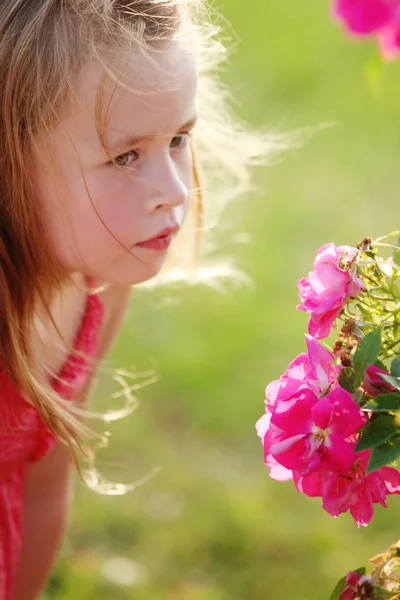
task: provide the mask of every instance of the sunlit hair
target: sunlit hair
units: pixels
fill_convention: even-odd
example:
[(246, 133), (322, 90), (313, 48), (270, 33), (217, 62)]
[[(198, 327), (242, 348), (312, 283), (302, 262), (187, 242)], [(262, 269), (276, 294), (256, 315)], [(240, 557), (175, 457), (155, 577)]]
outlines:
[[(0, 4), (0, 341), (1, 363), (23, 396), (35, 407), (51, 430), (66, 445), (75, 461), (89, 439), (89, 430), (80, 417), (78, 409), (60, 398), (51, 387), (47, 375), (34, 365), (30, 355), (29, 341), (36, 307), (41, 302), (51, 320), (50, 301), (66, 279), (48, 242), (37, 201), (32, 165), (33, 152), (38, 150), (46, 157), (46, 148), (40, 148), (41, 138), (51, 131), (68, 111), (73, 102), (77, 77), (88, 65), (101, 64), (107, 78), (118, 80), (122, 58), (136, 52), (162, 52), (174, 43), (182, 41), (191, 45), (197, 57), (199, 73), (198, 109), (199, 122), (192, 139), (194, 160), (192, 208), (180, 244), (189, 243), (189, 250), (176, 251), (164, 276), (177, 272), (196, 278), (202, 255), (201, 237), (206, 223), (213, 221), (223, 205), (248, 189), (248, 166), (261, 155), (264, 159), (281, 145), (279, 139), (271, 140), (250, 133), (232, 117), (228, 105), (228, 94), (222, 87), (215, 73), (224, 55), (224, 48), (217, 38), (217, 27), (211, 24), (201, 0), (2, 0)], [(98, 132), (101, 140), (106, 124), (98, 118)], [(100, 108), (102, 93), (99, 88), (98, 99)]]

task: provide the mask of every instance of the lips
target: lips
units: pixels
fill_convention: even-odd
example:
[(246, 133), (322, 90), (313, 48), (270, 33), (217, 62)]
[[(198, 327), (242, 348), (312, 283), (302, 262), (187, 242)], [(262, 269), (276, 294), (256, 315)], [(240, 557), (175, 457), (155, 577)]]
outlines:
[(137, 243), (136, 246), (139, 247), (159, 251), (167, 250), (171, 243), (173, 235), (177, 232), (179, 228), (177, 224), (166, 228), (160, 232), (155, 236), (149, 239), (142, 242)]

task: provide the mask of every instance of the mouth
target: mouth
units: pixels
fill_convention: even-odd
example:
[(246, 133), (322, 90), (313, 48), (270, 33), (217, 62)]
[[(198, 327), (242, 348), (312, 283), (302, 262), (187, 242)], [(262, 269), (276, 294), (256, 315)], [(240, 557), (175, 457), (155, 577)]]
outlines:
[(179, 229), (178, 225), (173, 225), (175, 226), (168, 227), (161, 231), (157, 235), (142, 242), (137, 243), (136, 246), (142, 248), (158, 251), (165, 251), (170, 245), (172, 241), (174, 235)]

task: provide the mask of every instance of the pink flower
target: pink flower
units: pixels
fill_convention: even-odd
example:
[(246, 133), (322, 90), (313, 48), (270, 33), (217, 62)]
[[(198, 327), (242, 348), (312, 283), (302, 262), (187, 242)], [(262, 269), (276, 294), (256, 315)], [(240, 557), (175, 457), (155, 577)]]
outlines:
[(273, 410), (268, 429), (264, 438), (264, 450), (266, 456), (271, 455), (276, 461), (287, 469), (306, 475), (323, 467), (330, 470), (339, 472), (347, 471), (355, 459), (354, 445), (346, 440), (365, 423), (366, 418), (353, 399), (351, 395), (340, 387), (337, 387), (321, 399), (311, 390), (304, 388), (289, 400), (277, 403)]
[(345, 24), (349, 31), (357, 35), (367, 35), (374, 34), (386, 27), (389, 26), (395, 17), (397, 8), (400, 3), (395, 0), (337, 0), (334, 9), (336, 14)]
[(355, 248), (347, 246), (336, 247), (332, 242), (319, 249), (314, 265), (314, 271), (310, 272), (307, 278), (300, 279), (298, 285), (301, 302), (296, 308), (311, 314), (308, 328), (309, 334), (318, 339), (324, 338), (328, 336), (338, 315), (350, 298), (357, 296), (364, 287), (362, 281), (357, 277), (356, 264), (356, 259), (359, 251)]
[(324, 509), (331, 515), (335, 517), (349, 510), (357, 525), (367, 526), (372, 519), (374, 510), (374, 502), (386, 507), (386, 494), (400, 494), (400, 472), (390, 467), (384, 467), (366, 475), (366, 470), (371, 450), (356, 453), (354, 462), (348, 470), (340, 472), (326, 471), (315, 473), (303, 478), (296, 473), (294, 478), (297, 489), (310, 496), (322, 496)]
[(400, 47), (400, 0), (336, 0), (334, 8), (337, 17), (344, 22), (349, 31), (354, 34), (360, 36), (377, 35), (383, 56), (389, 60), (394, 58), (398, 55)]
[(379, 368), (374, 365), (370, 365), (366, 371), (363, 386), (364, 391), (372, 396), (375, 396), (384, 393), (390, 392), (395, 390), (395, 388), (389, 384), (385, 382), (379, 377), (379, 373), (389, 375), (389, 373)]
[(315, 339), (311, 335), (305, 335), (308, 352), (300, 354), (295, 360), (291, 362), (287, 369), (280, 379), (272, 382), (266, 388), (266, 409), (271, 411), (276, 402), (289, 399), (302, 388), (308, 388), (314, 391), (318, 395), (325, 393), (337, 380), (341, 366), (334, 364), (334, 356)]
[[(277, 462), (274, 458), (264, 447), (264, 459), (265, 465), (269, 468), (270, 472), (270, 477), (275, 480), (280, 481), (285, 481), (293, 479), (293, 472), (287, 469)], [(256, 425), (257, 433), (261, 439), (263, 446), (265, 437), (269, 429), (271, 415), (270, 413), (266, 413), (257, 421)]]
[(339, 600), (357, 600), (357, 598), (370, 598), (373, 590), (373, 582), (371, 577), (366, 575), (361, 575), (355, 571), (351, 571), (347, 574), (346, 581), (346, 586), (340, 595)]

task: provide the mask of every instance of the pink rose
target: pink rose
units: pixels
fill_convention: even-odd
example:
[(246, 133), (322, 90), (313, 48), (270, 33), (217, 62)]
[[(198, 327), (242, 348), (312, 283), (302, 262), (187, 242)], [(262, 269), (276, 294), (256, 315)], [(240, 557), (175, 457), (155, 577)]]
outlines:
[(279, 402), (275, 405), (270, 421), (268, 430), (264, 438), (264, 448), (266, 456), (270, 455), (280, 464), (287, 469), (306, 475), (323, 467), (330, 470), (340, 472), (348, 470), (355, 459), (354, 445), (346, 440), (360, 428), (365, 422), (366, 418), (353, 399), (351, 395), (340, 387), (337, 387), (320, 400), (313, 391), (306, 389), (301, 390), (289, 400)]
[(390, 60), (394, 58), (398, 55), (400, 48), (400, 0), (336, 0), (334, 10), (337, 17), (344, 22), (348, 30), (355, 35), (361, 36), (376, 35), (378, 38), (381, 51), (384, 57)]
[(370, 365), (366, 371), (363, 386), (364, 391), (372, 396), (375, 396), (384, 393), (390, 392), (395, 390), (395, 388), (389, 384), (385, 382), (379, 377), (379, 373), (389, 375), (389, 373), (379, 368), (374, 365)]
[(309, 334), (314, 337), (320, 339), (328, 336), (336, 319), (349, 299), (358, 295), (364, 287), (362, 281), (357, 277), (356, 260), (359, 251), (355, 248), (347, 246), (336, 247), (332, 242), (319, 249), (314, 265), (314, 271), (310, 272), (307, 278), (300, 279), (298, 285), (301, 302), (296, 308), (311, 314), (308, 329)]

